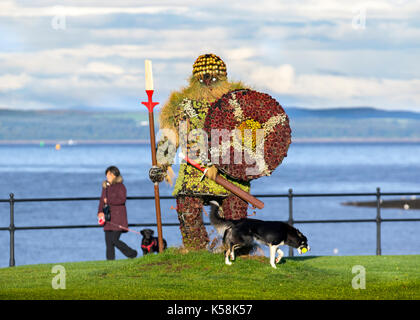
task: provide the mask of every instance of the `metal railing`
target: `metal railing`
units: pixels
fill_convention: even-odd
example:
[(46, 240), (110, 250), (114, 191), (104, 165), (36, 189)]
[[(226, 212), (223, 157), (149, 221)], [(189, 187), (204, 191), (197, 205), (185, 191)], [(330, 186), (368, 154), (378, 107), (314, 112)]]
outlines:
[[(286, 222), (290, 224), (323, 223), (376, 223), (376, 255), (381, 255), (382, 251), (381, 242), (381, 226), (382, 222), (409, 222), (420, 221), (420, 218), (392, 219), (385, 219), (381, 217), (381, 200), (382, 196), (420, 196), (420, 193), (413, 192), (399, 193), (382, 193), (378, 187), (375, 193), (311, 193), (295, 194), (291, 188), (287, 194), (258, 194), (253, 196), (260, 198), (288, 198), (289, 212), (289, 216)], [(356, 197), (359, 196), (371, 196), (376, 198), (376, 219), (341, 219), (337, 220), (333, 219), (327, 220), (294, 220), (293, 215), (293, 199), (305, 197)], [(10, 222), (9, 227), (1, 227), (0, 231), (9, 231), (10, 237), (10, 254), (9, 267), (15, 266), (15, 247), (14, 243), (15, 235), (15, 231), (20, 230), (38, 230), (61, 229), (101, 228), (103, 226), (95, 225), (71, 225), (49, 226), (33, 226), (17, 227), (14, 223), (14, 204), (20, 202), (50, 202), (73, 201), (99, 201), (100, 197), (64, 198), (37, 198), (15, 199), (13, 193), (11, 193), (9, 199), (0, 199), (0, 203), (9, 203), (10, 207)], [(134, 196), (132, 197), (127, 197), (127, 200), (153, 200), (154, 196)], [(152, 227), (157, 225), (154, 223), (143, 223), (139, 224), (129, 224), (129, 227)], [(161, 223), (165, 227), (179, 226), (179, 223)], [(160, 200), (175, 199), (173, 196), (161, 196)], [(289, 247), (289, 256), (293, 256), (293, 248)], [(210, 223), (205, 223), (205, 225), (210, 225)]]

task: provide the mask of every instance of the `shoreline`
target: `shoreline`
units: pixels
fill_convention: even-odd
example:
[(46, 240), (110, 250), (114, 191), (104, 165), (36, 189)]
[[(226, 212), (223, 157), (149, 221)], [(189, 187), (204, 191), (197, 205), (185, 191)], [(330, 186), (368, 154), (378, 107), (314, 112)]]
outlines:
[(293, 139), (292, 137), (292, 143), (420, 143), (420, 138), (297, 138)]
[(128, 139), (120, 140), (71, 140), (73, 139), (67, 140), (62, 139), (52, 140), (44, 140), (38, 139), (40, 140), (0, 140), (0, 145), (41, 145), (39, 144), (48, 145), (54, 145), (58, 144), (63, 145), (90, 145), (101, 144), (105, 145), (110, 144), (124, 144), (128, 145), (137, 144), (150, 144), (150, 141), (146, 140), (132, 140)]
[[(44, 139), (25, 140), (0, 140), (0, 145), (54, 145), (58, 144), (63, 145), (90, 145), (101, 144), (105, 145), (116, 144), (133, 145), (138, 144), (142, 145), (146, 144), (150, 144), (150, 140), (139, 139), (103, 140), (95, 140), (51, 139)], [(420, 138), (296, 138), (292, 140), (292, 144), (295, 143), (361, 143), (365, 144), (374, 143), (420, 143)]]
[[(381, 204), (381, 208), (391, 208), (405, 210), (420, 210), (420, 199), (402, 199), (384, 200), (382, 199), (380, 203)], [(368, 207), (372, 207), (376, 208), (377, 204), (377, 201), (348, 201), (350, 202), (346, 202), (340, 203), (345, 206)]]

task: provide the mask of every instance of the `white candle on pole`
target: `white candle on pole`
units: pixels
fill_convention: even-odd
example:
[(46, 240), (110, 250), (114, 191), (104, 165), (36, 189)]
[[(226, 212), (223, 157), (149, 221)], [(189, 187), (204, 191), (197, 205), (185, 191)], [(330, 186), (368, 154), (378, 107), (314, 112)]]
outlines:
[(153, 87), (153, 82), (152, 65), (152, 61), (150, 60), (145, 60), (145, 78), (146, 82), (145, 86), (146, 90), (154, 90)]

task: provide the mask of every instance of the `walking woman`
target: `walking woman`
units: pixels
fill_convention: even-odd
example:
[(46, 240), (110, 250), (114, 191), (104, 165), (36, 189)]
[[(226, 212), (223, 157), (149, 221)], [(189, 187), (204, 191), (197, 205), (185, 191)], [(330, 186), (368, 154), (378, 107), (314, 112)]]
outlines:
[(128, 258), (135, 258), (137, 255), (137, 251), (131, 248), (125, 243), (119, 239), (122, 233), (127, 232), (128, 225), (126, 208), (125, 204), (127, 191), (123, 183), (123, 179), (118, 168), (114, 166), (110, 166), (105, 170), (106, 179), (102, 185), (102, 192), (98, 210), (98, 218), (104, 219), (104, 207), (106, 204), (110, 207), (111, 217), (110, 221), (105, 221), (104, 228), (106, 247), (106, 256), (107, 260), (115, 260), (115, 246)]

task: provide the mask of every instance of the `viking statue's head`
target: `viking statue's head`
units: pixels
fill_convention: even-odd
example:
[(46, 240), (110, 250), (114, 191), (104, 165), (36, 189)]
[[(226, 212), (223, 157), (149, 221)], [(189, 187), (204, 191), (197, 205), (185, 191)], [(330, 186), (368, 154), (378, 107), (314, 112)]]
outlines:
[(197, 79), (201, 84), (208, 86), (215, 84), (219, 81), (226, 80), (227, 76), (226, 66), (221, 58), (214, 54), (204, 54), (197, 58), (193, 65), (193, 77)]

